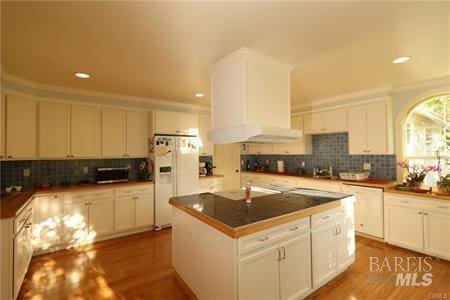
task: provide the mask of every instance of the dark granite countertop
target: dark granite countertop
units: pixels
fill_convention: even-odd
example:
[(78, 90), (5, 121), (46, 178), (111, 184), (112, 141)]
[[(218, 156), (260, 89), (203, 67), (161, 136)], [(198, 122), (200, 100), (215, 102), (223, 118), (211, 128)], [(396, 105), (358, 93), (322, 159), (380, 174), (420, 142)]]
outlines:
[[(177, 197), (170, 199), (171, 204), (195, 216), (199, 217), (208, 223), (208, 220), (227, 228), (227, 234), (234, 232), (233, 238), (236, 233), (248, 227), (262, 222), (276, 219), (291, 214), (309, 210), (325, 204), (336, 202), (334, 206), (336, 207), (340, 204), (340, 200), (347, 196), (342, 194), (337, 194), (333, 197), (311, 196), (296, 195), (285, 193), (266, 195), (252, 198), (251, 204), (246, 204), (244, 200), (233, 200), (211, 193), (202, 193), (202, 194)], [(215, 225), (209, 224), (218, 229)], [(316, 214), (318, 210), (314, 210)]]

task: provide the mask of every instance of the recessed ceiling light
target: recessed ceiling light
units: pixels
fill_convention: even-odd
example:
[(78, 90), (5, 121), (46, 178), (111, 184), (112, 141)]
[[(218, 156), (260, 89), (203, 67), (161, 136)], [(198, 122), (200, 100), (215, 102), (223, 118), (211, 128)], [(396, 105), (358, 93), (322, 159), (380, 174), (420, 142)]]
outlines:
[(409, 56), (400, 56), (402, 57), (395, 58), (392, 62), (395, 64), (400, 64), (408, 61), (412, 58)]
[(204, 97), (204, 94), (200, 92), (198, 92), (194, 94), (195, 97), (200, 98)]
[(73, 74), (75, 75), (75, 76), (82, 79), (86, 79), (90, 78), (90, 75), (86, 73), (81, 72), (77, 72)]

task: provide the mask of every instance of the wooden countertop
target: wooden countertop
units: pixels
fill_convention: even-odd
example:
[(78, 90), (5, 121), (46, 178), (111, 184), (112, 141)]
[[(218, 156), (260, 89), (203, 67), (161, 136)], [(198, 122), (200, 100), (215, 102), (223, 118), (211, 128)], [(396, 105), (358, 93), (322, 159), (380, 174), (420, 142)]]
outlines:
[(223, 178), (224, 176), (225, 175), (216, 174), (212, 174), (214, 175), (200, 176), (199, 175), (199, 179), (206, 179), (219, 178)]
[(126, 182), (122, 183), (102, 184), (97, 184), (75, 185), (65, 187), (61, 186), (54, 186), (47, 188), (34, 188), (20, 192), (7, 195), (2, 195), (0, 202), (0, 219), (9, 218), (14, 218), (21, 209), (23, 207), (31, 200), (34, 195), (42, 195), (55, 193), (74, 192), (85, 191), (97, 189), (107, 189), (125, 187), (129, 186), (153, 183), (153, 182), (148, 180), (144, 181), (133, 180)]
[(300, 175), (296, 173), (286, 173), (270, 172), (248, 171), (244, 171), (241, 173), (259, 174), (263, 175), (286, 176), (293, 177), (299, 179), (311, 180), (316, 181), (333, 183), (342, 184), (354, 185), (358, 186), (373, 187), (377, 188), (388, 189), (395, 186), (397, 183), (396, 181), (392, 181), (380, 179), (369, 179), (361, 181), (351, 181), (338, 179), (334, 179), (314, 178), (311, 176)]
[(385, 189), (385, 193), (400, 195), (414, 197), (431, 200), (441, 200), (450, 201), (450, 195), (447, 195), (435, 193), (419, 193), (407, 191), (403, 191), (397, 190), (394, 188), (390, 188), (386, 190)]
[[(238, 238), (256, 232), (279, 225), (316, 214), (339, 207), (344, 198), (329, 199), (328, 201), (309, 200), (305, 199), (299, 202), (296, 198), (296, 201), (279, 199), (277, 194), (257, 197), (252, 199), (252, 207), (248, 207), (243, 200), (234, 200), (225, 198), (215, 194), (205, 193), (202, 194), (171, 198), (169, 201), (170, 204), (218, 230), (232, 238)], [(271, 208), (278, 207), (275, 213)], [(309, 205), (304, 204), (309, 201)]]

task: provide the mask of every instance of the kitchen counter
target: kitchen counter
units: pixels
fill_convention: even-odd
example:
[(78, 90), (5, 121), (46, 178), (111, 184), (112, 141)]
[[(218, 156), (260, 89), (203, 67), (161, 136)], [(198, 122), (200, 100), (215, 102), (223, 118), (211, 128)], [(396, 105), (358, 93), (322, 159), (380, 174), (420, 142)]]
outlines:
[(286, 176), (304, 179), (309, 180), (319, 181), (323, 182), (338, 183), (353, 185), (371, 187), (387, 189), (394, 187), (397, 183), (396, 181), (392, 181), (380, 179), (370, 179), (359, 181), (351, 181), (338, 179), (314, 178), (311, 176), (305, 175), (301, 175), (297, 173), (289, 173), (285, 172), (281, 173), (275, 172), (271, 172), (249, 171), (242, 171), (242, 173), (258, 174), (265, 175)]
[(341, 194), (331, 193), (323, 192), (330, 197), (318, 196), (311, 196), (287, 194), (283, 193), (258, 196), (252, 198), (251, 204), (246, 204), (242, 196), (236, 200), (221, 196), (222, 193), (208, 193), (170, 198), (169, 203), (224, 233), (232, 238), (236, 238), (271, 227), (282, 224), (341, 206), (341, 200), (348, 196)]
[(223, 178), (224, 176), (225, 175), (216, 174), (212, 174), (214, 175), (200, 176), (199, 175), (199, 179), (206, 179), (219, 178)]
[(390, 188), (386, 190), (385, 189), (385, 193), (395, 194), (399, 195), (415, 197), (432, 200), (441, 200), (450, 201), (450, 195), (439, 194), (435, 193), (418, 193), (409, 191), (405, 191), (397, 190), (394, 188)]
[(94, 190), (101, 189), (107, 189), (123, 187), (137, 185), (153, 183), (153, 181), (147, 180), (139, 181), (141, 180), (130, 180), (130, 181), (121, 183), (101, 184), (89, 184), (65, 186), (52, 186), (48, 188), (34, 188), (15, 193), (10, 194), (1, 196), (0, 207), (0, 219), (7, 218), (14, 218), (21, 209), (33, 196), (37, 195), (41, 195), (57, 193), (74, 192)]

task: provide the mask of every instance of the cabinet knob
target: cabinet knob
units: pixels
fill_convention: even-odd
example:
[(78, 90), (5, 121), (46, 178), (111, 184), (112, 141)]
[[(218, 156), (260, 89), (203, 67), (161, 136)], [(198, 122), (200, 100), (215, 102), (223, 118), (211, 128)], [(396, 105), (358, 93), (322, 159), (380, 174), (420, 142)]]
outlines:
[(69, 158), (70, 156), (71, 155), (67, 154), (66, 157)]
[(8, 158), (14, 158), (10, 155), (8, 155)]
[(267, 236), (263, 237), (262, 237), (258, 239), (259, 241), (264, 242), (262, 241), (266, 241), (270, 238)]
[(0, 155), (0, 159), (3, 159), (3, 155)]

